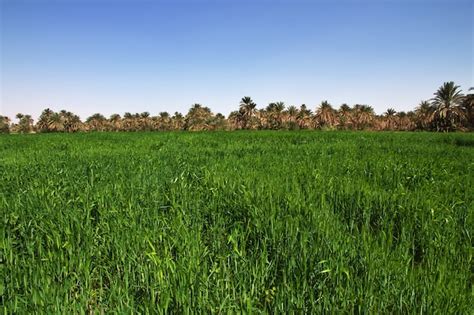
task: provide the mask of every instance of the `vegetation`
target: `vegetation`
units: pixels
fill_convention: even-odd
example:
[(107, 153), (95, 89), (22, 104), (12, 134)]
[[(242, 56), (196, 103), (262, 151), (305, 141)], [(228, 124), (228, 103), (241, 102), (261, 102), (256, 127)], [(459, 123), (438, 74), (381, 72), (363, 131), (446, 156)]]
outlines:
[[(470, 313), (474, 308), (473, 290), (474, 180), (474, 135), (470, 133), (440, 134), (436, 133), (302, 132), (242, 132), (202, 133), (106, 133), (46, 134), (27, 136), (0, 136), (0, 210), (2, 217), (1, 286), (1, 308), (4, 313), (234, 313), (238, 312), (295, 313)], [(120, 120), (129, 129), (190, 124), (190, 120), (164, 114), (158, 117), (126, 115)], [(335, 117), (345, 117), (347, 110), (330, 111), (322, 104), (316, 116), (318, 124), (326, 124)], [(207, 109), (196, 105), (191, 111), (199, 112), (199, 126), (213, 126), (214, 122)], [(291, 119), (297, 127), (311, 121), (303, 106)], [(70, 129), (75, 116), (49, 113), (52, 122), (70, 118)], [(388, 110), (383, 120), (390, 126), (400, 121)], [(96, 115), (88, 123), (101, 131), (103, 117)], [(360, 106), (358, 116), (366, 115), (370, 110)], [(57, 125), (43, 120), (45, 126)]]
[(10, 131), (10, 119), (8, 117), (0, 115), (0, 133), (9, 133)]
[(455, 85), (454, 82), (447, 82), (435, 93), (435, 97), (433, 100), (434, 112), (433, 110), (434, 121), (438, 130), (452, 130), (456, 129), (456, 124), (462, 122), (465, 118), (466, 113), (462, 105), (465, 99), (464, 95), (460, 92), (460, 87)]
[(434, 98), (429, 101), (422, 101), (415, 111), (406, 112), (396, 112), (393, 108), (389, 108), (383, 115), (376, 115), (371, 106), (358, 104), (351, 107), (346, 104), (342, 104), (339, 109), (335, 109), (328, 101), (324, 101), (316, 107), (314, 113), (304, 104), (298, 108), (292, 105), (286, 107), (284, 102), (272, 102), (266, 108), (257, 110), (257, 105), (249, 96), (243, 97), (239, 105), (239, 110), (231, 112), (227, 119), (220, 113), (214, 115), (209, 107), (198, 104), (193, 104), (186, 116), (176, 112), (172, 117), (168, 112), (163, 112), (156, 116), (151, 116), (148, 112), (132, 114), (126, 112), (122, 118), (119, 114), (114, 114), (107, 118), (99, 113), (92, 115), (82, 122), (77, 115), (64, 110), (59, 113), (55, 113), (49, 108), (44, 110), (35, 126), (30, 116), (17, 115), (18, 123), (13, 124), (4, 117), (0, 116), (0, 132), (6, 133), (10, 131), (22, 133), (37, 132), (115, 131), (152, 131), (185, 130), (195, 131), (206, 130), (266, 129), (271, 130), (282, 129), (286, 130), (305, 129), (373, 130), (412, 131), (416, 130), (437, 131), (474, 130), (474, 94), (463, 95), (460, 87), (451, 82), (446, 82), (437, 91)]

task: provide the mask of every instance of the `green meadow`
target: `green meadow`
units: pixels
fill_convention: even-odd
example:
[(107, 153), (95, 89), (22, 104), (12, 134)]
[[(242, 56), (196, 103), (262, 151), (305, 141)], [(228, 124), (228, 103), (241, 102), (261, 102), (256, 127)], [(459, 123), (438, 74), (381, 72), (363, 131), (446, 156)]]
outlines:
[(9, 135), (0, 136), (1, 290), (1, 309), (4, 314), (43, 313), (288, 313), (471, 313), (474, 307), (474, 134), (399, 133), (395, 132), (238, 131), (232, 132), (93, 133)]

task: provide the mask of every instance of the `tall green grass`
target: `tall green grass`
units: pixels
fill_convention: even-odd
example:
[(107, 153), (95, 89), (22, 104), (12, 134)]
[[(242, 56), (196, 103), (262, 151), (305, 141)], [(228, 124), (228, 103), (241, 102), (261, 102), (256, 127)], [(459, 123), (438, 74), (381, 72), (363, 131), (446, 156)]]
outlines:
[(290, 312), (407, 313), (470, 313), (474, 308), (474, 145), (474, 134), (299, 132), (178, 133), (128, 133), (16, 135), (0, 137), (1, 279), (1, 306), (4, 313), (111, 313), (166, 313)]

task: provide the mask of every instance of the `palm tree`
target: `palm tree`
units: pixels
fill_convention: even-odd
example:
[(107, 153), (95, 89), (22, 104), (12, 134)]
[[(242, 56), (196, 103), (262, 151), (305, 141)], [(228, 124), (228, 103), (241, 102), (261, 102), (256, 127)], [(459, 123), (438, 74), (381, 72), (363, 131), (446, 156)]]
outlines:
[(327, 127), (331, 128), (337, 125), (337, 117), (336, 112), (329, 103), (328, 101), (323, 101), (320, 105), (316, 110), (315, 117), (315, 126), (320, 127)]
[(64, 131), (65, 127), (64, 126), (64, 122), (60, 114), (55, 112), (50, 116), (49, 121), (49, 129), (54, 132), (60, 132)]
[(47, 108), (42, 111), (42, 112), (36, 124), (36, 127), (39, 132), (48, 132), (53, 131), (51, 127), (51, 119), (54, 113), (51, 109)]
[(97, 113), (87, 118), (86, 122), (88, 131), (89, 130), (96, 131), (104, 131), (106, 128), (107, 119), (101, 114)]
[(185, 122), (184, 117), (181, 113), (177, 112), (175, 112), (172, 118), (172, 126), (174, 130), (181, 130), (184, 128)]
[[(473, 129), (474, 127), (474, 93), (470, 93), (465, 96), (465, 97), (464, 101), (462, 105), (464, 112), (465, 110), (467, 121), (467, 127)], [(468, 89), (470, 91), (474, 90), (474, 86)]]
[(352, 111), (353, 113), (353, 117), (356, 128), (360, 130), (363, 129), (371, 127), (374, 119), (375, 114), (373, 109), (371, 106), (365, 105), (356, 104), (353, 109)]
[(298, 110), (296, 106), (292, 105), (287, 108), (288, 120), (291, 121), (295, 121), (298, 113)]
[(239, 111), (241, 112), (242, 116), (242, 127), (243, 129), (247, 129), (250, 121), (253, 116), (255, 112), (256, 104), (249, 96), (246, 96), (241, 99), (239, 106)]
[(382, 129), (387, 129), (391, 130), (395, 129), (395, 115), (397, 112), (392, 108), (388, 108), (386, 112), (384, 114), (384, 127), (386, 127)]
[(169, 130), (172, 128), (171, 123), (171, 118), (169, 113), (167, 112), (160, 112), (158, 116), (152, 117), (153, 125), (153, 129), (163, 131)]
[(338, 111), (338, 113), (339, 127), (343, 129), (350, 128), (352, 128), (352, 111), (350, 107), (345, 103), (343, 103), (340, 107)]
[(388, 108), (384, 114), (387, 117), (391, 117), (395, 115), (396, 114), (396, 110), (392, 108)]
[(27, 133), (35, 131), (44, 132), (72, 132), (82, 130), (95, 130), (99, 131), (114, 130), (204, 130), (227, 129), (282, 129), (304, 129), (313, 127), (346, 128), (364, 129), (371, 128), (378, 130), (412, 130), (416, 129), (449, 131), (459, 129), (469, 129), (474, 128), (474, 94), (469, 92), (465, 97), (460, 88), (452, 82), (446, 82), (435, 92), (432, 101), (422, 101), (417, 107), (415, 111), (403, 112), (397, 112), (391, 107), (381, 115), (375, 115), (373, 108), (367, 105), (356, 104), (353, 108), (343, 103), (337, 111), (326, 101), (321, 102), (314, 115), (303, 103), (299, 109), (294, 106), (289, 106), (286, 111), (284, 102), (272, 102), (264, 109), (256, 110), (256, 103), (248, 96), (242, 98), (239, 105), (239, 110), (231, 112), (227, 119), (221, 114), (214, 115), (209, 108), (195, 103), (185, 117), (177, 111), (171, 118), (169, 112), (162, 112), (158, 115), (151, 117), (149, 112), (138, 113), (132, 114), (128, 112), (122, 117), (115, 113), (108, 119), (98, 113), (89, 117), (86, 123), (82, 123), (79, 116), (65, 110), (58, 113), (48, 108), (43, 110), (35, 126), (30, 115), (17, 114), (18, 122), (12, 125), (6, 116), (0, 116), (0, 132), (7, 132), (11, 129), (16, 132)]
[(430, 103), (429, 101), (424, 100), (420, 102), (418, 106), (415, 110), (415, 121), (417, 128), (422, 129), (420, 130), (425, 130), (429, 129), (434, 117), (434, 108)]
[(189, 109), (188, 113), (185, 118), (185, 129), (188, 130), (198, 131), (201, 130), (210, 130), (210, 123), (213, 117), (213, 115), (210, 109), (201, 105), (196, 103)]
[(280, 129), (282, 126), (282, 114), (285, 108), (285, 106), (284, 102), (279, 101), (281, 102), (276, 102), (268, 103), (270, 104), (266, 107), (267, 117), (267, 127), (271, 129)]
[(31, 115), (27, 115), (29, 114), (23, 116), (24, 125), (26, 126), (26, 132), (28, 132), (28, 133), (33, 131), (33, 122), (34, 122), (31, 116)]
[(306, 129), (310, 127), (311, 118), (312, 114), (311, 110), (307, 109), (307, 106), (304, 104), (302, 104), (299, 109), (299, 111), (297, 117), (297, 121), (300, 129)]
[(30, 115), (23, 115), (22, 113), (18, 113), (16, 116), (16, 117), (19, 121), (16, 127), (17, 131), (20, 133), (29, 133), (33, 131), (33, 120)]
[(130, 112), (125, 112), (122, 121), (122, 129), (126, 131), (132, 131), (136, 130), (136, 123), (134, 117)]
[(281, 113), (284, 111), (285, 107), (285, 103), (281, 101), (273, 103), (274, 104), (274, 108), (276, 112)]
[(109, 119), (109, 121), (111, 125), (112, 130), (117, 131), (119, 131), (120, 130), (122, 126), (121, 125), (122, 120), (120, 115), (118, 114), (112, 114)]
[(403, 130), (410, 131), (414, 131), (416, 128), (416, 115), (414, 111), (408, 111), (405, 116), (405, 118), (401, 121), (401, 125), (403, 128)]
[(268, 114), (264, 107), (258, 110), (257, 111), (255, 115), (257, 124), (257, 129), (261, 130), (267, 128), (268, 122)]
[(439, 131), (441, 130), (448, 131), (456, 129), (456, 123), (459, 122), (465, 118), (465, 114), (461, 106), (464, 99), (460, 86), (455, 85), (453, 81), (445, 82), (434, 94), (435, 96), (432, 100), (435, 109), (434, 113), (436, 121), (437, 129)]
[(232, 111), (229, 115), (227, 120), (228, 120), (230, 124), (232, 129), (241, 129), (242, 127), (243, 115), (243, 111), (237, 110), (236, 111)]
[(59, 115), (60, 115), (63, 126), (64, 131), (69, 132), (76, 132), (80, 130), (81, 128), (85, 127), (82, 123), (79, 117), (73, 113), (69, 111), (63, 110), (62, 109)]
[(402, 111), (401, 111), (397, 113), (396, 114), (395, 116), (400, 130), (410, 130), (411, 128), (411, 122), (410, 118), (406, 112)]
[(225, 130), (227, 126), (225, 116), (220, 113), (218, 113), (211, 119), (210, 124), (211, 130)]
[(10, 119), (8, 117), (0, 115), (0, 133), (9, 133), (10, 131)]
[(133, 129), (134, 131), (138, 131), (142, 129), (142, 119), (140, 114), (139, 113), (135, 113), (132, 115), (133, 127), (134, 125)]
[(288, 107), (286, 111), (286, 117), (287, 117), (286, 121), (288, 129), (292, 130), (297, 129), (299, 127), (296, 121), (297, 119), (298, 114), (298, 110), (296, 106), (292, 105)]
[(151, 130), (151, 122), (150, 113), (146, 111), (141, 113), (140, 112), (138, 119), (139, 125), (141, 130)]
[(48, 108), (44, 110), (43, 110), (36, 124), (36, 127), (37, 131), (42, 132), (60, 132), (64, 130), (64, 123), (62, 118), (60, 114), (55, 112)]

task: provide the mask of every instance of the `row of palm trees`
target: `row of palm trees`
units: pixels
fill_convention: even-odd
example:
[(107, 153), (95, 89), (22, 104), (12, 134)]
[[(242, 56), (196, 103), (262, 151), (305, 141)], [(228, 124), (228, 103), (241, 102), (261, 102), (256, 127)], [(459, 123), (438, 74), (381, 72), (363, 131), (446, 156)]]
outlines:
[(68, 111), (55, 112), (45, 108), (35, 125), (30, 115), (17, 114), (18, 123), (13, 123), (8, 117), (0, 116), (0, 132), (6, 133), (11, 132), (25, 133), (38, 132), (116, 131), (152, 131), (185, 130), (197, 131), (203, 130), (270, 129), (285, 129), (289, 130), (306, 129), (379, 130), (424, 130), (435, 131), (474, 130), (474, 94), (463, 95), (460, 87), (451, 82), (445, 82), (436, 92), (430, 101), (422, 101), (414, 111), (404, 112), (398, 112), (391, 107), (381, 115), (376, 115), (371, 106), (357, 104), (352, 107), (343, 103), (337, 110), (325, 100), (313, 112), (304, 104), (298, 107), (294, 106), (287, 106), (282, 102), (272, 102), (265, 108), (257, 109), (257, 104), (248, 96), (242, 98), (238, 110), (231, 112), (227, 118), (221, 114), (213, 114), (210, 108), (199, 104), (193, 104), (186, 115), (175, 112), (172, 116), (167, 112), (162, 112), (157, 116), (152, 116), (147, 112), (131, 114), (126, 112), (123, 116), (114, 114), (107, 118), (98, 113), (87, 118), (84, 122), (76, 115)]

